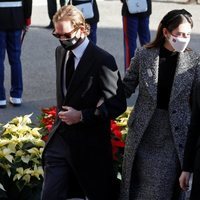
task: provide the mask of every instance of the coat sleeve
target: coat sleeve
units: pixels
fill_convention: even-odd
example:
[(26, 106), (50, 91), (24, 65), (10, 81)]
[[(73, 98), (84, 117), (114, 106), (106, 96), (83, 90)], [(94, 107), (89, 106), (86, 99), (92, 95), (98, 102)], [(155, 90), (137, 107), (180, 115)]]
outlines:
[(23, 0), (23, 5), (24, 17), (26, 26), (29, 26), (31, 23), (32, 7), (32, 0)]
[(134, 93), (136, 88), (137, 88), (139, 81), (139, 67), (140, 63), (139, 60), (141, 59), (140, 56), (139, 50), (137, 48), (135, 55), (131, 60), (130, 66), (129, 69), (125, 75), (124, 80), (123, 78), (123, 83), (126, 96), (128, 98)]
[(127, 106), (126, 101), (125, 93), (124, 92), (120, 74), (115, 61), (114, 57), (110, 55), (109, 55), (103, 59), (105, 62), (101, 67), (99, 71), (99, 83), (100, 85), (103, 102), (101, 105), (89, 111), (88, 109), (84, 110), (82, 110), (83, 118), (84, 121), (88, 121), (96, 117), (113, 119), (117, 117), (125, 111)]
[(192, 99), (193, 100), (192, 105), (192, 110), (191, 123), (189, 129), (188, 137), (187, 140), (184, 154), (183, 167), (183, 171), (187, 171), (192, 172), (194, 167), (195, 156), (196, 152), (197, 146), (199, 146), (200, 138), (200, 83), (199, 81), (194, 90), (194, 91)]

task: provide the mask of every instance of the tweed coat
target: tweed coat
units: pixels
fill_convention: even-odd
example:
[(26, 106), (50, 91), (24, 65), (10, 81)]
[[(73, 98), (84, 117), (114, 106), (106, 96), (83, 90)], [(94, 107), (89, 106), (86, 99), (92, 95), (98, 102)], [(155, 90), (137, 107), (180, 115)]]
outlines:
[[(129, 132), (126, 141), (125, 152), (123, 164), (122, 180), (120, 200), (129, 200), (129, 191), (132, 174), (132, 169), (135, 156), (142, 137), (153, 115), (157, 105), (157, 91), (158, 77), (159, 55), (159, 48), (155, 48), (147, 49), (143, 47), (137, 49), (135, 56), (131, 61), (130, 68), (123, 81), (126, 95), (129, 98), (135, 91), (136, 87), (139, 86), (139, 92), (134, 109), (131, 114), (128, 121)], [(196, 82), (197, 67), (199, 66), (199, 55), (191, 51), (188, 50), (178, 55), (177, 66), (171, 92), (168, 111), (170, 124), (175, 146), (181, 166), (182, 164), (184, 149), (191, 115), (190, 98), (193, 86)]]

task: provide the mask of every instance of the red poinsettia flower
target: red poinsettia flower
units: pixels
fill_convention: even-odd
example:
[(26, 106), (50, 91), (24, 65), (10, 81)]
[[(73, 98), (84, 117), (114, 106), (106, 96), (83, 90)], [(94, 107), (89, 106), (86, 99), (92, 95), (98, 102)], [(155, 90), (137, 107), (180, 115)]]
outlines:
[(49, 140), (48, 139), (48, 135), (52, 128), (55, 121), (57, 110), (58, 109), (54, 106), (49, 108), (44, 108), (40, 111), (42, 111), (41, 117), (39, 119), (40, 123), (40, 127), (44, 128), (43, 129), (42, 131), (43, 137), (41, 138), (45, 141)]
[(122, 134), (120, 128), (115, 121), (111, 120), (111, 139), (112, 147), (113, 159), (116, 161), (120, 162), (120, 159), (121, 161), (123, 154), (122, 156), (124, 145), (125, 147), (125, 143), (122, 139)]
[(44, 135), (43, 137), (42, 135), (42, 140), (46, 142), (47, 142), (48, 138), (48, 135)]
[(114, 120), (111, 120), (111, 128), (112, 134), (113, 132), (116, 137), (121, 139), (122, 138), (122, 134), (120, 130), (120, 128)]

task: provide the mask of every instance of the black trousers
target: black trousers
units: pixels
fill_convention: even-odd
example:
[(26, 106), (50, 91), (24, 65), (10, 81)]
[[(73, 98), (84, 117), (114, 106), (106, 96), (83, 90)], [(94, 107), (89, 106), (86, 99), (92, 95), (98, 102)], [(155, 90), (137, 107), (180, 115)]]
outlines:
[[(57, 11), (57, 5), (56, 0), (47, 0), (48, 14), (51, 21), (52, 21), (52, 19), (54, 15)], [(66, 1), (67, 0), (60, 0), (60, 5), (61, 7), (65, 5)]]
[[(119, 190), (118, 186), (117, 181), (114, 177), (114, 174), (112, 166), (112, 159), (110, 159), (109, 151), (107, 145), (100, 145), (101, 151), (96, 151), (98, 145), (91, 143), (91, 149), (87, 149), (84, 141), (77, 144), (77, 142), (68, 143), (71, 138), (69, 137), (70, 133), (69, 134), (65, 131), (63, 132), (61, 128), (55, 133), (53, 137), (49, 142), (44, 152), (44, 182), (42, 192), (42, 200), (63, 200), (73, 198), (86, 198), (86, 195), (89, 200), (117, 200)], [(75, 134), (75, 139), (73, 140), (77, 141), (78, 135), (73, 132), (73, 139)]]
[(58, 131), (58, 133), (55, 134), (53, 139), (52, 139), (48, 145), (48, 147), (45, 152), (44, 159), (45, 166), (44, 169), (44, 180), (42, 192), (42, 200), (64, 200), (68, 198), (85, 198), (85, 196), (71, 167), (69, 163), (66, 159), (68, 151), (66, 151), (66, 145), (63, 140)]

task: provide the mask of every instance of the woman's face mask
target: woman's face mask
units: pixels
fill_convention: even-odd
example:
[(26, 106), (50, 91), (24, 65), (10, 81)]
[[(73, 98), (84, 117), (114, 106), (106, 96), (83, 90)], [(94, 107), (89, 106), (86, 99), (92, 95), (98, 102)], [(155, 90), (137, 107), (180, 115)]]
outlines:
[(179, 52), (183, 52), (186, 48), (187, 47), (190, 40), (191, 28), (191, 24), (189, 23), (181, 23), (178, 27), (171, 32), (167, 31), (167, 39), (175, 51)]
[(170, 36), (168, 39), (168, 40), (173, 48), (175, 49), (175, 51), (179, 52), (183, 52), (186, 48), (187, 47), (190, 40), (190, 37), (184, 37), (186, 38), (182, 37), (178, 37), (171, 35)]

